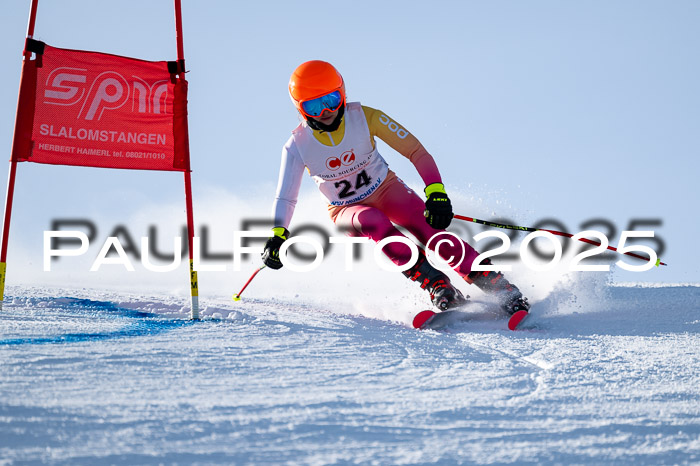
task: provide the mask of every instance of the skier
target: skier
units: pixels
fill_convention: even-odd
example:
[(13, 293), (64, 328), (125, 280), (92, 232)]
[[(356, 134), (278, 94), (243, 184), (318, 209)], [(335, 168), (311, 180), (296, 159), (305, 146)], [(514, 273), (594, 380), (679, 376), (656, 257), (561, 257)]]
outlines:
[[(289, 80), (289, 95), (303, 119), (283, 148), (281, 166), (276, 196), (273, 206), (274, 223), (273, 234), (266, 243), (262, 257), (264, 264), (273, 269), (282, 268), (278, 250), (290, 234), (288, 229), (297, 200), (304, 169), (308, 171), (327, 200), (329, 214), (334, 223), (347, 231), (349, 235), (366, 237), (376, 242), (390, 236), (403, 236), (393, 224), (403, 226), (424, 246), (435, 236), (429, 247), (438, 243), (443, 235), (449, 241), (442, 244), (438, 251), (443, 258), (453, 258), (449, 265), (468, 282), (495, 296), (504, 310), (510, 314), (530, 308), (526, 298), (498, 272), (475, 272), (470, 269), (478, 253), (466, 242), (456, 243), (453, 236), (444, 232), (453, 218), (452, 207), (434, 159), (414, 136), (383, 112), (354, 102), (347, 102), (344, 81), (340, 73), (329, 63), (313, 59), (298, 66)], [(417, 261), (403, 274), (429, 292), (433, 305), (442, 311), (465, 304), (466, 299), (445, 274), (432, 266), (421, 249)], [(425, 202), (389, 169), (387, 163), (377, 150), (374, 137), (379, 138), (412, 162), (425, 184)], [(411, 258), (411, 250), (406, 244), (391, 242), (382, 250), (396, 265), (405, 265)], [(463, 260), (458, 264), (463, 248), (465, 252)]]

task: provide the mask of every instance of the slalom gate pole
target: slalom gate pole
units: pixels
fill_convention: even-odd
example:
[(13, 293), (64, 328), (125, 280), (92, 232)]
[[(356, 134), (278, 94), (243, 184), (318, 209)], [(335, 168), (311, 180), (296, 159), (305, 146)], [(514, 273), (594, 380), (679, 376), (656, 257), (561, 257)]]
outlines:
[[(569, 238), (573, 238), (574, 235), (569, 233), (546, 229), (527, 227), (496, 223), (455, 214), (454, 217), (456, 219), (479, 224), (491, 227), (505, 229), (531, 232), (542, 231), (550, 233), (557, 236), (561, 236)], [(626, 252), (621, 254), (623, 254), (643, 260), (648, 261), (651, 259), (631, 252)], [(578, 238), (579, 241), (596, 246), (601, 246), (599, 242), (585, 238)], [(607, 249), (615, 252), (619, 252), (616, 247), (608, 246)], [(662, 265), (666, 266), (668, 265), (657, 259), (656, 266)]]
[(241, 295), (243, 292), (248, 286), (259, 272), (265, 268), (266, 267), (264, 264), (257, 269), (256, 269), (242, 288), (239, 292), (233, 296), (233, 301), (237, 301), (241, 300)]
[[(6, 273), (6, 265), (9, 235), (10, 226), (15, 184), (17, 165), (17, 161), (15, 157), (11, 158), (8, 179), (2, 237), (2, 241), (0, 251), (0, 309), (4, 300), (4, 296)], [(38, 4), (38, 0), (32, 0), (31, 4), (27, 30), (27, 38), (33, 38), (35, 26)], [(31, 57), (31, 52), (25, 48), (23, 55), (23, 60), (28, 61)], [(18, 114), (20, 103), (18, 98)]]
[[(198, 284), (197, 272), (194, 268), (193, 241), (194, 235), (193, 204), (192, 199), (191, 176), (191, 170), (189, 152), (189, 141), (188, 134), (184, 134), (185, 140), (188, 147), (187, 166), (184, 172), (185, 193), (186, 197), (187, 222), (189, 253), (189, 264), (191, 299), (191, 313), (190, 318), (194, 320), (199, 319)], [(184, 47), (182, 21), (181, 4), (181, 0), (174, 0), (176, 35), (177, 52), (179, 67), (179, 78), (185, 80), (185, 70)]]

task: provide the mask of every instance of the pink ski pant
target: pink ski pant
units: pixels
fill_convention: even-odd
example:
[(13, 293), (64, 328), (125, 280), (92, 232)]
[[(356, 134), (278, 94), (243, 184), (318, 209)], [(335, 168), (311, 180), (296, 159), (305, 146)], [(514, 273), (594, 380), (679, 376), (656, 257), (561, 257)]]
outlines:
[[(442, 230), (435, 229), (428, 224), (424, 216), (425, 205), (423, 200), (390, 171), (388, 178), (373, 195), (359, 203), (346, 206), (330, 208), (330, 215), (336, 225), (345, 230), (349, 236), (369, 238), (375, 242), (391, 236), (404, 236), (394, 224), (401, 226), (410, 232), (423, 246), (427, 244), (432, 251), (442, 238), (448, 240), (439, 245), (439, 253), (460, 276), (465, 277), (471, 270), (472, 263), (479, 254), (469, 244)], [(412, 254), (407, 245), (397, 242), (390, 242), (382, 250), (394, 264), (401, 265), (407, 264)]]

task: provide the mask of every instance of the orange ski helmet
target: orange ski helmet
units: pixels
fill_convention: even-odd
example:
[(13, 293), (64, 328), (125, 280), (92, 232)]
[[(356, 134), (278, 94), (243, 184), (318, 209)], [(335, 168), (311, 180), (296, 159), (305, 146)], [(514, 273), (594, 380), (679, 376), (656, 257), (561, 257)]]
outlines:
[(340, 73), (329, 63), (319, 60), (312, 60), (304, 63), (298, 66), (291, 75), (289, 83), (289, 93), (292, 100), (297, 109), (300, 113), (304, 114), (301, 107), (302, 102), (314, 99), (336, 91), (340, 92), (342, 98), (342, 102), (345, 102), (345, 90), (344, 81)]

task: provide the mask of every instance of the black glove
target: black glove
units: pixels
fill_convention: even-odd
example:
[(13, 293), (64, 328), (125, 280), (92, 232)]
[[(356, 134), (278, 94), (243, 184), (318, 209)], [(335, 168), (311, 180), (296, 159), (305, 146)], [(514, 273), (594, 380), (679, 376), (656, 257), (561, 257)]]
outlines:
[(449, 226), (454, 215), (450, 201), (441, 183), (434, 183), (429, 185), (424, 189), (427, 197), (424, 214), (426, 218), (427, 223), (434, 228), (440, 230), (445, 229)]
[(284, 241), (288, 238), (290, 234), (288, 230), (282, 227), (275, 227), (273, 230), (274, 235), (267, 240), (262, 255), (262, 261), (269, 268), (277, 270), (283, 266), (279, 256), (279, 250)]

